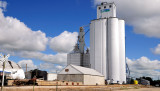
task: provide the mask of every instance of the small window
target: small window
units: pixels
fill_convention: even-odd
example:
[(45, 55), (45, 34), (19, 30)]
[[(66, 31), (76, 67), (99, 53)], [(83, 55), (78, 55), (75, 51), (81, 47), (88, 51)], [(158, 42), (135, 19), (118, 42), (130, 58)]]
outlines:
[(65, 72), (69, 72), (69, 69), (65, 69)]
[(108, 7), (111, 8), (113, 6), (111, 5)]
[(104, 6), (104, 10), (106, 7), (107, 6)]
[(102, 7), (99, 7), (99, 11), (101, 8)]
[(103, 5), (103, 3), (100, 4)]

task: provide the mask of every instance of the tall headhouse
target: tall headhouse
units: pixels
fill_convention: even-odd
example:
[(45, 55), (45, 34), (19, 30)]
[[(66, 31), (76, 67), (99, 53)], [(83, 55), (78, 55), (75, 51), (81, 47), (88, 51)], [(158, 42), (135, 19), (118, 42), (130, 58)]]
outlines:
[(71, 53), (67, 54), (67, 65), (71, 64), (79, 66), (87, 67), (90, 68), (90, 58), (89, 60), (90, 57), (89, 51), (88, 47), (87, 50), (84, 50), (85, 44), (85, 40), (84, 42), (85, 37), (84, 34), (85, 36), (84, 28), (82, 27), (80, 27), (79, 32), (78, 40), (76, 45), (74, 47), (73, 51)]
[(125, 53), (125, 21), (116, 17), (116, 6), (114, 3), (110, 3), (104, 2), (97, 6), (97, 19), (91, 21), (90, 26), (90, 62), (91, 68), (92, 68), (103, 74), (105, 76), (106, 80), (110, 80), (112, 84), (113, 83), (126, 83), (126, 72)]

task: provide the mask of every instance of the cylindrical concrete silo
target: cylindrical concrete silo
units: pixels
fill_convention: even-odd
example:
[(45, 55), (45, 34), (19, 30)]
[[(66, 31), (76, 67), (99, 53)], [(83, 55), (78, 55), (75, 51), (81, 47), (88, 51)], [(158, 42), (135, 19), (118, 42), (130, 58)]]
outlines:
[(95, 69), (95, 21), (91, 21), (90, 26), (90, 67), (94, 69)]
[(108, 69), (107, 55), (107, 39), (106, 41), (107, 33), (107, 24), (106, 26), (107, 19), (101, 19), (102, 33), (102, 74), (106, 77), (104, 78), (108, 79), (108, 70), (107, 67)]
[(119, 68), (120, 74), (120, 83), (124, 83), (122, 82), (126, 83), (126, 68), (125, 55), (125, 21), (123, 20), (119, 20), (119, 42), (120, 40), (119, 45), (119, 56), (120, 54), (119, 58), (120, 64), (120, 70)]
[(107, 70), (106, 65), (106, 56), (107, 58), (106, 54), (107, 56), (106, 52), (107, 54), (106, 49), (107, 51), (106, 47), (107, 49), (106, 40), (106, 33), (107, 35), (106, 29), (107, 31), (106, 23), (107, 19), (97, 19), (99, 20), (95, 20), (91, 21), (90, 28), (90, 58), (91, 68), (92, 68), (103, 74), (106, 77), (107, 76), (106, 73), (107, 75), (106, 70)]
[(94, 43), (95, 47), (95, 68), (98, 72), (102, 73), (102, 37), (103, 39), (102, 34), (102, 28), (101, 21), (99, 20), (95, 20), (95, 27), (94, 25), (95, 29), (95, 45)]
[(109, 78), (111, 81), (111, 83), (116, 83), (121, 80), (120, 79), (119, 73), (120, 75), (119, 68), (119, 31), (118, 26), (119, 28), (118, 19), (119, 18), (114, 18), (115, 17), (111, 18), (108, 18), (108, 24), (107, 22), (108, 28), (108, 40), (107, 38), (108, 44), (107, 42), (108, 46), (108, 51), (107, 55), (108, 53), (109, 68)]

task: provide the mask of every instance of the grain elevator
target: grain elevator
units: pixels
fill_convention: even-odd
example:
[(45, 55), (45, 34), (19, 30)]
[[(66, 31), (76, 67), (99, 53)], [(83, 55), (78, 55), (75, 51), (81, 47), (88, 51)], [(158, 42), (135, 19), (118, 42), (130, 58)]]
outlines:
[(90, 26), (90, 58), (91, 68), (92, 68), (98, 71), (104, 75), (106, 79), (111, 81), (111, 83), (126, 83), (126, 69), (125, 64), (126, 66), (125, 59), (125, 24), (124, 20), (118, 19), (116, 16), (116, 7), (114, 3), (110, 3), (104, 2), (97, 6), (97, 18), (96, 20), (92, 20)]
[(90, 26), (90, 50), (86, 50), (89, 52), (84, 53), (84, 37), (80, 35), (84, 35), (84, 32), (79, 31), (79, 44), (76, 44), (76, 45), (73, 52), (67, 55), (67, 64), (71, 64), (78, 65), (86, 67), (89, 67), (96, 70), (102, 74), (104, 75), (106, 80), (110, 81), (110, 83), (118, 83), (123, 84), (121, 83), (126, 83), (126, 71), (125, 52), (125, 21), (116, 17), (116, 6), (114, 3), (110, 3), (104, 2), (97, 6), (97, 19), (91, 21)]

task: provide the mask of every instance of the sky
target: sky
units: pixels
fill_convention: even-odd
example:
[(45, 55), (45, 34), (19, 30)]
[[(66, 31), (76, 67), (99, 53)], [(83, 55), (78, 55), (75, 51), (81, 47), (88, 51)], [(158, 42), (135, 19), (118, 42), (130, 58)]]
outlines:
[[(25, 70), (26, 63), (29, 70), (37, 68), (43, 70), (45, 70), (51, 73), (59, 71), (66, 66), (67, 58), (67, 53), (73, 50), (73, 47), (77, 41), (78, 31), (79, 33), (79, 27), (84, 26), (89, 24), (91, 20), (96, 19), (96, 6), (102, 2), (106, 1), (115, 3), (117, 7), (117, 18), (124, 19), (126, 24), (125, 28), (126, 38), (126, 61), (130, 68), (132, 77), (149, 76), (156, 80), (160, 75), (160, 25), (159, 27), (160, 21), (160, 6), (159, 7), (160, 0), (142, 0), (0, 0), (0, 53), (5, 54), (9, 54), (11, 55), (9, 59), (19, 64)], [(89, 31), (85, 36), (86, 48), (90, 46), (89, 41)], [(85, 27), (86, 32), (90, 27)]]

